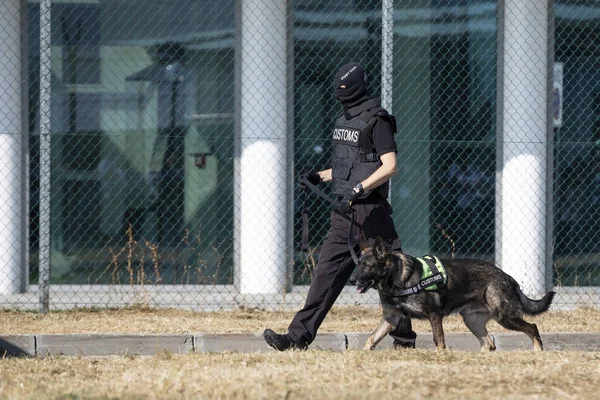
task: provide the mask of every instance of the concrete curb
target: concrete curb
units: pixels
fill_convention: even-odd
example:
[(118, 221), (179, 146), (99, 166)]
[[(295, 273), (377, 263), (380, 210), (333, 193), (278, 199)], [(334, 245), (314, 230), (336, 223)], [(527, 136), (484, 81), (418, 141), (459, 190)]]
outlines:
[[(545, 350), (564, 351), (600, 351), (600, 333), (547, 333), (541, 335)], [(495, 340), (497, 351), (505, 351), (532, 350), (532, 344), (530, 340), (526, 335), (519, 333), (505, 332), (507, 333), (491, 333)], [(448, 349), (459, 351), (480, 351), (479, 343), (475, 337), (469, 333), (445, 333), (446, 344)], [(348, 349), (361, 349), (369, 336), (369, 333), (352, 333), (347, 334), (348, 340)], [(435, 349), (432, 333), (419, 333), (417, 337), (416, 347), (422, 349)], [(377, 349), (388, 349), (392, 348), (392, 339), (388, 336), (378, 345)]]
[[(100, 334), (7, 335), (0, 335), (0, 356), (50, 356), (54, 355), (75, 356), (150, 355), (154, 355), (163, 352), (177, 354), (225, 352), (253, 353), (274, 351), (264, 341), (260, 333), (252, 334), (198, 334), (164, 335)], [(546, 350), (557, 351), (600, 351), (600, 333), (547, 333), (541, 335)], [(370, 333), (354, 332), (356, 333), (322, 333), (311, 345), (309, 349), (340, 352), (361, 349)], [(498, 351), (532, 350), (531, 341), (522, 333), (494, 333)], [(479, 343), (471, 333), (446, 333), (447, 348), (456, 351), (479, 351)], [(422, 349), (435, 349), (431, 333), (419, 333), (416, 346)], [(377, 350), (392, 349), (392, 339), (387, 337), (378, 345)]]
[[(213, 335), (203, 334), (194, 336), (195, 351), (203, 353), (231, 351), (244, 353), (265, 352), (275, 351), (266, 344), (261, 332), (253, 334), (227, 334)], [(346, 350), (346, 335), (339, 333), (324, 333), (317, 336), (316, 340), (311, 344), (310, 349), (336, 351), (340, 352)]]
[(100, 356), (133, 354), (138, 355), (153, 355), (165, 351), (177, 354), (189, 353), (193, 351), (193, 337), (189, 335), (143, 335), (97, 334), (59, 335), (36, 335), (36, 355), (44, 356), (55, 355), (78, 356)]
[(9, 356), (32, 356), (36, 355), (36, 343), (34, 335), (0, 335), (0, 356), (6, 355)]

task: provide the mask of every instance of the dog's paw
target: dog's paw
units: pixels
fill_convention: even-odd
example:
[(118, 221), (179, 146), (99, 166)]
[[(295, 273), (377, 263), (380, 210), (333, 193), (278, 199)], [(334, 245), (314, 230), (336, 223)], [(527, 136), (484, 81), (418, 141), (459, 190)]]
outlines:
[(368, 351), (374, 350), (376, 346), (376, 344), (374, 344), (372, 339), (373, 338), (369, 337), (366, 342), (363, 348), (363, 350)]

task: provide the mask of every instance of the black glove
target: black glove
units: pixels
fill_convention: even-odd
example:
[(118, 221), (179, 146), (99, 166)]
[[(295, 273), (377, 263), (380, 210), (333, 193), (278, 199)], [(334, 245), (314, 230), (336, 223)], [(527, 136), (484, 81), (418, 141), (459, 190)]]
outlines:
[(355, 201), (360, 195), (364, 193), (364, 190), (361, 183), (359, 183), (347, 194), (344, 196), (340, 202), (339, 207), (340, 212), (346, 214), (350, 213), (353, 207)]
[(301, 176), (300, 188), (304, 190), (307, 188), (307, 186), (301, 181), (306, 180), (310, 183), (316, 186), (322, 182), (322, 180), (320, 176), (317, 172), (314, 172), (310, 173), (306, 173), (302, 175)]

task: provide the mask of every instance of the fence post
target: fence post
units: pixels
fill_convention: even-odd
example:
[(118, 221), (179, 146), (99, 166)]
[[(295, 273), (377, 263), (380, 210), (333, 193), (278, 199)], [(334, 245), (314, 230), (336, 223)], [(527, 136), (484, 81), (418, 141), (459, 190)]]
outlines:
[(50, 228), (51, 200), (50, 196), (51, 190), (51, 113), (51, 0), (41, 0), (40, 5), (40, 102), (39, 106), (40, 112), (39, 124), (40, 140), (40, 172), (39, 231), (39, 279), (40, 301), (40, 312), (45, 313), (49, 311), (50, 265)]
[[(381, 104), (389, 113), (393, 115), (393, 74), (394, 70), (393, 65), (393, 47), (394, 25), (393, 0), (382, 0), (382, 30), (381, 34), (382, 38), (381, 56), (382, 60), (381, 83)], [(390, 188), (387, 201), (391, 202), (391, 190), (392, 180), (390, 180)]]
[(287, 213), (288, 191), (287, 151), (288, 147), (287, 117), (288, 93), (288, 3), (281, 0), (239, 0), (237, 21), (240, 40), (237, 49), (238, 74), (236, 95), (240, 98), (236, 102), (238, 118), (236, 126), (236, 152), (235, 213), (236, 235), (235, 244), (236, 260), (235, 279), (236, 285), (242, 294), (266, 294), (281, 293), (285, 291), (287, 274), (288, 248)]
[(515, 278), (526, 293), (542, 295), (546, 289), (547, 180), (548, 78), (549, 1), (504, 0), (499, 2), (499, 35), (498, 112), (497, 205), (496, 209), (497, 233), (496, 260), (500, 267)]
[(393, 80), (393, 74), (394, 70), (393, 65), (393, 51), (394, 23), (393, 0), (382, 0), (382, 76), (381, 105), (391, 114), (393, 114), (392, 106)]
[(23, 87), (23, 36), (24, 28), (22, 24), (24, 18), (22, 1), (18, 0), (3, 1), (2, 13), (0, 12), (0, 158), (0, 204), (2, 208), (0, 215), (0, 294), (13, 294), (25, 291), (26, 267), (26, 234), (24, 214), (26, 201), (25, 192), (25, 159), (24, 154), (26, 133), (23, 115), (24, 92)]

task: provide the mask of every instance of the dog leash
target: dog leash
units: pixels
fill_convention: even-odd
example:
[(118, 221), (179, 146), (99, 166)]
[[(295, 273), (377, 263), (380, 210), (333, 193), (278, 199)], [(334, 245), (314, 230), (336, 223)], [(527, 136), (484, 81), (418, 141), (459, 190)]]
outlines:
[[(302, 232), (302, 242), (301, 247), (302, 251), (307, 251), (309, 238), (308, 231), (308, 222), (309, 218), (307, 197), (309, 196), (305, 189), (304, 194), (302, 216), (302, 221), (303, 225)], [(355, 265), (358, 265), (358, 257), (354, 249), (352, 242), (352, 229), (355, 222), (355, 216), (354, 209), (351, 209), (350, 217), (336, 209), (337, 210), (333, 210), (346, 219), (350, 220), (350, 224), (348, 232), (348, 245), (351, 256)], [(299, 182), (312, 190), (317, 195), (335, 206), (338, 206), (339, 202), (329, 196), (323, 191), (303, 177), (300, 177)]]

